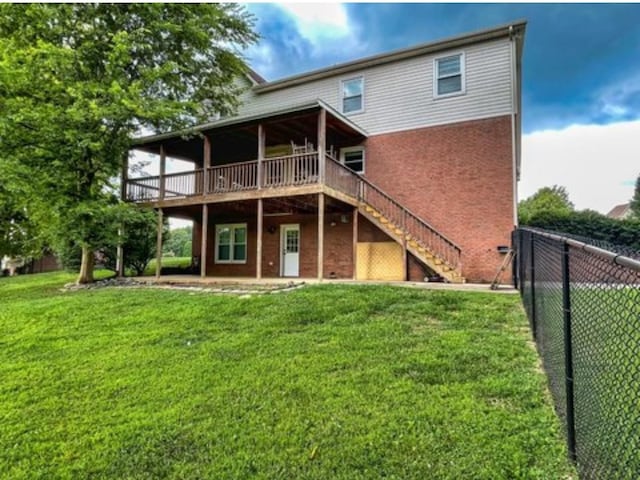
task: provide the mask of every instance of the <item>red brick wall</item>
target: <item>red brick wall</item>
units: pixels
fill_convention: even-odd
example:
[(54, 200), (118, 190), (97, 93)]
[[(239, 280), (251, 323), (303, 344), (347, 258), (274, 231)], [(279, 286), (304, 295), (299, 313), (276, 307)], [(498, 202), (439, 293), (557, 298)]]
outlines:
[(374, 136), (366, 140), (366, 177), (431, 224), (463, 249), (463, 275), (470, 281), (491, 281), (503, 257), (496, 252), (497, 245), (510, 245), (510, 233), (513, 228), (513, 189), (511, 121), (509, 116), (493, 118)]
[[(219, 215), (209, 218), (208, 234), (207, 276), (240, 276), (253, 277), (256, 273), (257, 220), (255, 215), (250, 216), (236, 215)], [(280, 225), (285, 224), (300, 224), (300, 278), (317, 278), (317, 215), (289, 215), (288, 216), (264, 217), (263, 249), (262, 256), (262, 277), (280, 277)], [(353, 269), (352, 214), (347, 214), (348, 223), (342, 223), (340, 214), (325, 214), (325, 232), (324, 245), (325, 251), (324, 278), (353, 278)], [(243, 264), (215, 264), (215, 225), (224, 223), (246, 223), (248, 228), (247, 249), (247, 262)], [(201, 234), (200, 225), (194, 221), (194, 255), (199, 255), (200, 240), (195, 238)], [(270, 234), (270, 229), (275, 231)]]

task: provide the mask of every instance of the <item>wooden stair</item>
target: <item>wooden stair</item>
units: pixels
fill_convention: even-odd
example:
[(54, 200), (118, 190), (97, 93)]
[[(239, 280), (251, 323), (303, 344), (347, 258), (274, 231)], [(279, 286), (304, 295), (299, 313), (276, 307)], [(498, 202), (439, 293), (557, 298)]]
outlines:
[(359, 207), (359, 212), (370, 221), (402, 246), (406, 245), (407, 251), (411, 253), (415, 258), (448, 282), (453, 283), (464, 283), (465, 281), (456, 266), (448, 264), (444, 259), (440, 257), (410, 232), (404, 230), (401, 225), (396, 224), (371, 205), (361, 201)]

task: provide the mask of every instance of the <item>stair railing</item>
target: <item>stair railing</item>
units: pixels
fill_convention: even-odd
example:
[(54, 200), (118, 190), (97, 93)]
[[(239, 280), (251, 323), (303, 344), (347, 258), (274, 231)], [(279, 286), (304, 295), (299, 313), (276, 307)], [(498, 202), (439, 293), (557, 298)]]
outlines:
[[(332, 158), (327, 157), (327, 171), (340, 172), (339, 177), (332, 175), (327, 176), (327, 185), (349, 195), (354, 196), (360, 201), (370, 206), (403, 232), (402, 234), (408, 242), (414, 241), (420, 246), (458, 272), (461, 273), (461, 248), (451, 240), (439, 232), (435, 228), (398, 202), (370, 181), (352, 171)], [(345, 176), (347, 172), (352, 179), (357, 179), (357, 183), (350, 181), (345, 181)], [(331, 178), (341, 178), (340, 182), (333, 182)]]

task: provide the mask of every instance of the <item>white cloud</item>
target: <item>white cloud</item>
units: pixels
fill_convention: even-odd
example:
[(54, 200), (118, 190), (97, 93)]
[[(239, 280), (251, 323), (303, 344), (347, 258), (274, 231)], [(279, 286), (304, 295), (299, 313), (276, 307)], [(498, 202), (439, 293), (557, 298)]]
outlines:
[(324, 40), (348, 36), (350, 32), (347, 13), (344, 6), (339, 3), (283, 3), (279, 6), (288, 13), (296, 22), (300, 34), (314, 44), (318, 44)]
[(598, 104), (602, 112), (614, 118), (622, 118), (632, 112), (633, 99), (640, 95), (640, 75), (636, 75), (624, 81), (617, 81), (606, 87), (599, 92), (598, 99)]
[(342, 59), (346, 54), (350, 59), (356, 57), (364, 50), (365, 46), (358, 38), (354, 25), (350, 23), (345, 5), (341, 3), (279, 3), (279, 7), (287, 13), (295, 22), (299, 35), (308, 41), (313, 47), (312, 56), (317, 57), (335, 56)]
[(602, 125), (574, 125), (561, 130), (546, 130), (523, 135), (523, 159), (521, 180), (519, 184), (519, 199), (528, 197), (541, 187), (556, 184), (566, 186), (571, 199), (577, 209), (593, 209), (605, 214), (615, 205), (629, 201), (633, 194), (633, 184), (640, 171), (640, 120)]

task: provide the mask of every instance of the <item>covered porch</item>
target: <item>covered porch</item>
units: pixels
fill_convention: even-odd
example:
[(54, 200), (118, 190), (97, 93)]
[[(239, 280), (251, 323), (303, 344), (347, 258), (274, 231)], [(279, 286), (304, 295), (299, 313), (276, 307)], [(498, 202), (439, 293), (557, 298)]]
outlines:
[[(295, 108), (254, 117), (235, 118), (222, 120), (198, 127), (192, 131), (158, 135), (138, 139), (132, 150), (150, 154), (157, 167), (158, 175), (131, 175), (128, 162), (123, 167), (122, 197), (129, 201), (160, 206), (170, 206), (294, 194), (317, 193), (319, 186), (330, 184), (340, 187), (355, 175), (340, 163), (340, 153), (342, 149), (360, 145), (366, 138), (366, 132), (320, 101)], [(192, 167), (167, 173), (167, 159), (186, 161)]]

